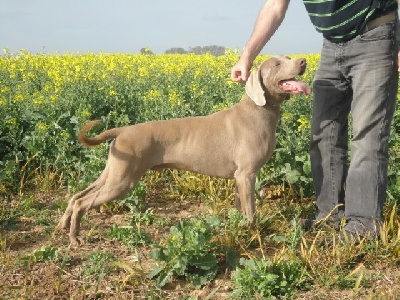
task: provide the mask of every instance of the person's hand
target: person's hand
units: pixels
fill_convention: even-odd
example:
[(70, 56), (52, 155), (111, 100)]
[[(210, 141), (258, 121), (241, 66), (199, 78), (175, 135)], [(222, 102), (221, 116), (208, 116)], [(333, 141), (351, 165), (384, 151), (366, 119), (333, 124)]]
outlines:
[(231, 78), (234, 82), (245, 83), (247, 80), (249, 76), (249, 71), (251, 67), (249, 64), (242, 60), (239, 60), (231, 70)]

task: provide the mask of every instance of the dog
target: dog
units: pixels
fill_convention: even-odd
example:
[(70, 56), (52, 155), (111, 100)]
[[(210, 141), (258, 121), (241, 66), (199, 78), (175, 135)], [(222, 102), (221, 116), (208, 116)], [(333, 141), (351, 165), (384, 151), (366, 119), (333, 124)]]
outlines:
[(89, 121), (79, 132), (78, 139), (81, 143), (89, 147), (98, 145), (112, 139), (106, 166), (99, 178), (85, 189), (72, 197), (65, 212), (60, 221), (59, 228), (69, 230), (69, 239), (72, 246), (81, 243), (78, 239), (81, 218), (90, 209), (123, 196), (133, 189), (145, 172), (150, 169), (160, 171), (167, 168), (189, 171), (222, 178), (235, 178), (235, 206), (245, 214), (251, 222), (255, 213), (255, 185), (256, 177), (261, 168), (272, 155), (276, 145), (275, 134), (279, 117), (280, 105), (292, 94), (310, 94), (310, 88), (304, 83), (296, 80), (295, 77), (304, 73), (306, 68), (306, 60), (302, 58), (294, 59), (284, 56), (270, 58), (252, 71), (245, 85), (245, 93), (240, 102), (227, 109), (210, 115), (149, 122), (107, 130), (93, 137), (87, 137), (86, 133), (101, 121)]

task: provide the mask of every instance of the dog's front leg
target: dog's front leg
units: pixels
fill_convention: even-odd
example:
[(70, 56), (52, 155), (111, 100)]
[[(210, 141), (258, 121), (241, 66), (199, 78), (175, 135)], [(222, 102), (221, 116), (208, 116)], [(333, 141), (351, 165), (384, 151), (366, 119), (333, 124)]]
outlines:
[(236, 183), (236, 207), (240, 206), (241, 211), (247, 216), (250, 221), (252, 221), (254, 217), (255, 211), (255, 181), (256, 177), (255, 174), (247, 173), (243, 173), (235, 175)]

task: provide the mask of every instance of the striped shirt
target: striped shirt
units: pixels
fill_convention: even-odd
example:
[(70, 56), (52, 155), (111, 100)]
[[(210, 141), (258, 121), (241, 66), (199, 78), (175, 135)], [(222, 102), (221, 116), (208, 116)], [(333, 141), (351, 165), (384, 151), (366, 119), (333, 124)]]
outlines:
[(345, 42), (355, 37), (365, 26), (367, 22), (375, 18), (397, 10), (398, 6), (397, 0), (303, 0), (304, 3), (310, 18), (317, 31), (321, 32), (325, 38), (333, 42)]

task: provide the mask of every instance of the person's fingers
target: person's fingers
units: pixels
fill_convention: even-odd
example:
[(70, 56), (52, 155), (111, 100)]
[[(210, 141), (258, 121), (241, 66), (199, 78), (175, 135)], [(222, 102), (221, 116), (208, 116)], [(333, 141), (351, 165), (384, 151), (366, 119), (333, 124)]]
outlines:
[(246, 82), (249, 76), (249, 72), (247, 70), (243, 70), (241, 74), (241, 80), (243, 83)]
[(243, 83), (247, 81), (249, 74), (248, 76), (248, 71), (244, 68), (240, 66), (236, 66), (232, 68), (231, 73), (231, 78), (233, 81)]

